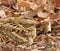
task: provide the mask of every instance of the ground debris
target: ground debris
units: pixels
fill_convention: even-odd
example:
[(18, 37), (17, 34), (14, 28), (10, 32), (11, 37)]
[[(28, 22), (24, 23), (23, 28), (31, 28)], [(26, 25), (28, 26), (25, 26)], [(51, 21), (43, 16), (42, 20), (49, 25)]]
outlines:
[(58, 0), (0, 0), (0, 51), (60, 51), (60, 0), (56, 1)]

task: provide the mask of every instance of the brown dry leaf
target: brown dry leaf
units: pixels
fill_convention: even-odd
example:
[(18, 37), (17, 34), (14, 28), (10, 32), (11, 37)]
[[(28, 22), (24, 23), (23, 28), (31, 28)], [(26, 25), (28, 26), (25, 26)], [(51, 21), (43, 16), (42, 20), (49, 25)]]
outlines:
[(60, 0), (52, 0), (55, 2), (53, 3), (56, 8), (59, 9), (60, 9)]
[(51, 20), (55, 20), (58, 19), (58, 15), (55, 13), (49, 15)]
[(34, 10), (38, 7), (38, 5), (32, 2), (20, 0), (17, 0), (17, 4), (21, 7), (26, 7), (31, 9)]
[(2, 2), (1, 0), (2, 4), (9, 7), (15, 5), (16, 1), (17, 0), (2, 0)]
[(52, 13), (54, 13), (54, 7), (52, 3), (48, 3), (50, 4), (46, 4), (44, 8), (47, 12)]
[(42, 0), (33, 0), (33, 2), (39, 5), (40, 5), (40, 4)]

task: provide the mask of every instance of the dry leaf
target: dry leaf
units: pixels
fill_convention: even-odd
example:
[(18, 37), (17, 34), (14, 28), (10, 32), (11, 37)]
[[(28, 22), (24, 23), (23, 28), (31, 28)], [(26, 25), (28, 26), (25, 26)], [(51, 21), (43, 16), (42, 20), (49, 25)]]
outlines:
[(18, 0), (17, 0), (17, 4), (21, 7), (26, 7), (31, 9), (34, 10), (38, 7), (38, 5), (32, 2), (26, 1), (20, 0), (22, 1)]
[(41, 11), (40, 11), (37, 13), (38, 17), (43, 18), (47, 18), (49, 14), (50, 13), (45, 13)]
[(60, 9), (60, 0), (53, 0), (54, 2), (54, 6), (58, 9)]
[(0, 17), (7, 17), (7, 15), (6, 15), (4, 10), (0, 10)]
[(2, 0), (2, 4), (9, 7), (10, 6), (11, 6), (15, 5), (16, 1), (14, 0)]

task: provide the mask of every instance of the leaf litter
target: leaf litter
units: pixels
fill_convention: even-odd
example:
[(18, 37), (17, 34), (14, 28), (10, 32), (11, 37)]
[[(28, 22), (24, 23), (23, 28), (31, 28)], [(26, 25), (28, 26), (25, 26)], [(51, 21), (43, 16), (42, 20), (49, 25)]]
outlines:
[(56, 1), (58, 0), (0, 0), (0, 51), (60, 51), (60, 0)]

